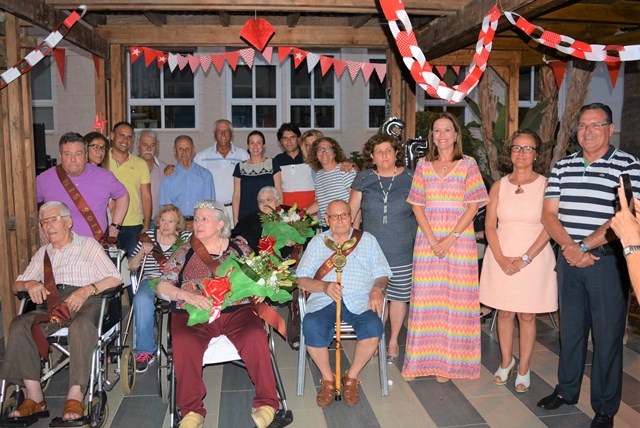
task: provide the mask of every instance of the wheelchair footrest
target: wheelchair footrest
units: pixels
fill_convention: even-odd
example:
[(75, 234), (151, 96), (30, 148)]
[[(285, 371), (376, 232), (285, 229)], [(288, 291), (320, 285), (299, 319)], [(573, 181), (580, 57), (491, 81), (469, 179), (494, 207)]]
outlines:
[(276, 413), (272, 422), (268, 428), (281, 428), (287, 426), (293, 422), (293, 414), (291, 410), (284, 411), (283, 409), (279, 409)]
[(40, 417), (33, 415), (29, 416), (19, 417), (11, 417), (13, 418), (5, 417), (0, 418), (0, 427), (28, 427), (32, 425), (38, 421)]
[(78, 419), (74, 420), (66, 421), (61, 417), (57, 417), (52, 420), (49, 424), (50, 427), (81, 427), (89, 424), (89, 417), (85, 416), (85, 417)]

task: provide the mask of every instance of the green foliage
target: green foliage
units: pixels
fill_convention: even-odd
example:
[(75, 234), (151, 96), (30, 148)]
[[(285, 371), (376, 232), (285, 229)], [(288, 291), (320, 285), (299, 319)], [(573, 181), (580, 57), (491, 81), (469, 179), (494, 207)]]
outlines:
[(352, 151), (354, 152), (350, 152), (350, 159), (361, 171), (362, 169), (363, 161), (361, 152), (359, 151)]

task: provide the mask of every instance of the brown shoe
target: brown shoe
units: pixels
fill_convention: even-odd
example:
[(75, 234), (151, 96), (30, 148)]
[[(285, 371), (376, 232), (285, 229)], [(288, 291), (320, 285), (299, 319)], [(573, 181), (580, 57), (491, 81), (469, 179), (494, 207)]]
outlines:
[(358, 385), (360, 384), (360, 380), (348, 377), (345, 373), (342, 379), (343, 388), (342, 395), (343, 400), (349, 405), (353, 406), (357, 404), (359, 400), (359, 394)]
[(334, 400), (335, 390), (335, 381), (331, 380), (327, 380), (321, 379), (321, 389), (317, 396), (316, 401), (318, 406), (322, 408), (326, 407), (331, 404)]

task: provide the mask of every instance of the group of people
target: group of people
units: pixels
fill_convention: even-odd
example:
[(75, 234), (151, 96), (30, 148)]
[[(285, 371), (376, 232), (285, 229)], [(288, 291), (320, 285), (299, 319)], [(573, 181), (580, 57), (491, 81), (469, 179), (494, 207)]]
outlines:
[[(537, 404), (547, 410), (578, 401), (590, 329), (594, 342), (591, 399), (596, 414), (591, 427), (611, 427), (620, 403), (622, 379), (622, 337), (625, 327), (628, 274), (620, 260), (640, 253), (640, 222), (625, 207), (616, 215), (616, 189), (620, 172), (630, 174), (636, 195), (640, 192), (640, 161), (609, 144), (614, 127), (610, 108), (598, 103), (582, 107), (576, 128), (580, 150), (557, 162), (548, 180), (535, 167), (542, 143), (538, 135), (525, 129), (510, 136), (504, 155), (511, 172), (493, 184), (488, 194), (476, 161), (462, 152), (462, 132), (456, 117), (444, 111), (430, 126), (428, 156), (418, 161), (414, 172), (404, 164), (401, 143), (393, 136), (376, 134), (364, 144), (362, 172), (347, 160), (338, 141), (313, 130), (303, 133), (292, 123), (284, 123), (276, 133), (284, 152), (271, 159), (264, 156), (265, 137), (259, 130), (249, 133), (246, 151), (232, 144), (233, 128), (228, 120), (215, 121), (215, 144), (196, 155), (193, 139), (183, 134), (174, 140), (175, 167), (157, 160), (158, 140), (154, 131), (143, 130), (138, 136), (138, 157), (130, 153), (135, 129), (125, 121), (115, 125), (109, 139), (99, 134), (65, 134), (60, 141), (60, 164), (37, 177), (40, 223), (48, 244), (40, 249), (23, 275), (16, 280), (14, 291), (25, 291), (40, 305), (48, 296), (46, 265), (51, 263), (61, 297), (71, 310), (71, 328), (70, 345), (81, 361), (74, 362), (64, 420), (82, 418), (81, 402), (87, 385), (87, 343), (73, 338), (95, 327), (95, 295), (119, 282), (120, 277), (94, 238), (104, 243), (114, 236), (128, 253), (130, 269), (143, 268), (143, 277), (134, 299), (137, 363), (141, 372), (154, 361), (153, 311), (156, 294), (177, 304), (171, 319), (178, 403), (182, 416), (181, 427), (201, 427), (206, 413), (203, 403), (206, 390), (201, 374), (202, 357), (210, 339), (224, 333), (237, 348), (257, 389), (251, 414), (257, 427), (267, 427), (280, 407), (264, 329), (253, 307), (263, 303), (261, 298), (248, 298), (227, 307), (215, 322), (188, 327), (183, 303), (210, 310), (212, 302), (202, 295), (198, 284), (215, 275), (215, 268), (231, 255), (242, 256), (256, 250), (260, 235), (259, 214), (294, 204), (318, 216), (322, 231), (310, 241), (296, 269), (300, 289), (309, 294), (303, 328), (308, 351), (323, 377), (316, 404), (324, 408), (333, 402), (336, 384), (327, 349), (335, 332), (335, 315), (339, 304), (343, 320), (355, 326), (357, 337), (354, 359), (341, 378), (344, 401), (353, 406), (359, 401), (359, 374), (377, 348), (386, 319), (379, 319), (388, 300), (388, 362), (394, 364), (400, 355), (399, 334), (408, 312), (406, 345), (401, 375), (409, 382), (419, 376), (434, 376), (441, 384), (452, 379), (474, 379), (480, 377), (480, 302), (497, 310), (501, 363), (494, 375), (495, 384), (504, 385), (514, 371), (516, 392), (529, 390), (531, 359), (536, 333), (535, 314), (560, 311), (562, 344), (556, 389)], [(8, 349), (28, 349), (33, 356), (5, 359), (0, 376), (25, 385), (28, 397), (10, 418), (49, 414), (39, 384), (38, 348), (31, 334), (32, 315), (22, 315), (11, 324)], [(489, 246), (480, 275), (473, 219), (487, 205), (485, 231)], [(512, 355), (515, 318), (519, 326), (519, 359)], [(345, 257), (339, 277), (336, 271), (336, 253)], [(630, 270), (634, 284), (640, 283), (640, 272)], [(622, 244), (609, 232), (611, 228), (621, 236)], [(549, 242), (558, 244), (557, 259)]]

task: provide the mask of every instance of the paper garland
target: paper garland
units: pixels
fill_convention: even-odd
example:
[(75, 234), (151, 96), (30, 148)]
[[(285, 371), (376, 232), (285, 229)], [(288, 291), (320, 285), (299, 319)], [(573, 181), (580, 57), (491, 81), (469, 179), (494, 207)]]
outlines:
[[(200, 67), (207, 74), (212, 63), (219, 74), (222, 72), (222, 68), (225, 62), (235, 71), (241, 57), (249, 68), (252, 68), (255, 60), (256, 50), (252, 48), (247, 48), (237, 51), (218, 54), (193, 55), (189, 54), (185, 55), (163, 52), (148, 47), (134, 46), (130, 48), (131, 64), (135, 63), (142, 55), (148, 68), (155, 60), (159, 69), (166, 63), (172, 73), (177, 68), (182, 71), (188, 64), (194, 75)], [(307, 65), (307, 70), (310, 74), (319, 63), (323, 77), (333, 66), (337, 77), (341, 77), (345, 69), (348, 69), (352, 81), (354, 81), (361, 70), (364, 79), (367, 84), (374, 70), (380, 82), (384, 81), (386, 74), (386, 64), (349, 61), (341, 60), (292, 47), (278, 47), (279, 64), (283, 62), (289, 55), (293, 56), (294, 66), (296, 70), (306, 59)], [(273, 48), (267, 46), (261, 54), (267, 63), (271, 64)]]
[[(67, 34), (76, 22), (83, 17), (87, 10), (86, 5), (82, 5), (74, 11), (45, 38), (38, 46), (12, 67), (8, 69), (0, 75), (0, 90), (3, 89), (14, 80), (30, 71), (32, 67), (48, 55)], [(61, 77), (64, 82), (64, 76), (62, 71)]]

